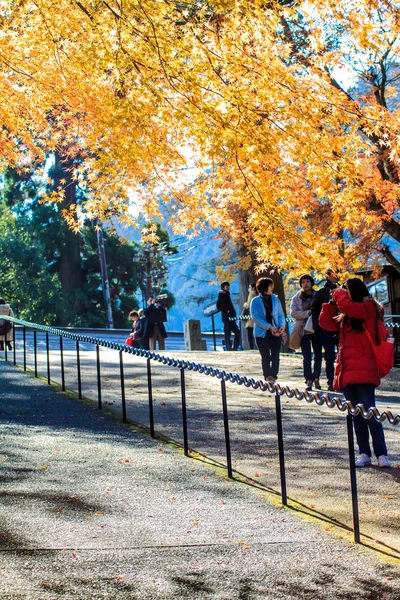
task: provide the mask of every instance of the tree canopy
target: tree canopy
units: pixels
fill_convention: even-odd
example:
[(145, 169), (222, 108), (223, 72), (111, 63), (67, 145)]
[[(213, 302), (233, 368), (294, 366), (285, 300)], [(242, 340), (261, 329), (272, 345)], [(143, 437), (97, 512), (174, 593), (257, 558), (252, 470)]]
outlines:
[[(289, 269), (353, 268), (382, 254), (399, 268), (389, 242), (400, 242), (399, 195), (399, 116), (398, 103), (400, 4), (389, 0), (323, 0), (262, 2), (258, 0), (173, 1), (169, 0), (76, 0), (0, 1), (0, 94), (4, 100), (0, 108), (0, 160), (23, 171), (33, 165), (40, 171), (46, 153), (55, 150), (71, 160), (71, 175), (87, 192), (80, 204), (67, 206), (63, 212), (70, 225), (77, 228), (82, 217), (103, 218), (113, 215), (129, 222), (129, 197), (140, 197), (152, 217), (158, 216), (159, 200), (170, 202), (174, 228), (191, 232), (206, 223), (221, 230), (222, 235), (257, 253), (259, 263)], [(61, 180), (48, 199), (62, 201), (68, 182)]]

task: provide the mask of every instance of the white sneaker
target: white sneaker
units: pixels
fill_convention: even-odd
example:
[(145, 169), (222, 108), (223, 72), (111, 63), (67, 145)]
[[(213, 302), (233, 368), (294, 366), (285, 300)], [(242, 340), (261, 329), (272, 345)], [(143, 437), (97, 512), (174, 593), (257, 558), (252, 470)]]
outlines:
[[(371, 457), (363, 453), (361, 453), (355, 463), (356, 467), (362, 468), (361, 467), (371, 466)], [(378, 461), (379, 463), (379, 458)]]
[(378, 467), (383, 468), (390, 468), (391, 466), (387, 456), (386, 455), (382, 455), (378, 457)]

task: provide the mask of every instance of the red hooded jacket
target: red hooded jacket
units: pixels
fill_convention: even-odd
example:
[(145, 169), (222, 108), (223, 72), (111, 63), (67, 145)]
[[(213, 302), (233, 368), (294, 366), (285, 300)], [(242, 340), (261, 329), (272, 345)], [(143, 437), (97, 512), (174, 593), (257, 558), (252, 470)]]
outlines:
[(339, 349), (335, 371), (335, 376), (333, 386), (336, 391), (340, 391), (349, 384), (373, 384), (379, 387), (380, 379), (373, 349), (365, 331), (357, 332), (351, 328), (350, 322), (346, 323), (344, 319), (338, 324), (333, 318), (338, 314), (338, 310), (350, 318), (356, 318), (362, 320), (364, 325), (368, 330), (374, 341), (376, 336), (377, 316), (375, 303), (367, 300), (361, 303), (351, 301), (345, 290), (338, 288), (331, 294), (336, 304), (323, 304), (319, 320), (320, 325), (324, 330), (340, 331)]

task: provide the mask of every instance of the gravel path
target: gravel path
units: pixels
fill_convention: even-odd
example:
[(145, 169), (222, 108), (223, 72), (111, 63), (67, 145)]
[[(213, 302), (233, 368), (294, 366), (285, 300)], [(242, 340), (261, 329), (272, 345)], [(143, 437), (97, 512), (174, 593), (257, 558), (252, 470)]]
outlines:
[[(338, 529), (342, 539), (332, 535), (333, 523), (313, 520), (274, 505), (274, 495), (259, 488), (227, 479), (223, 470), (184, 457), (175, 445), (156, 440), (120, 423), (117, 419), (54, 389), (0, 361), (1, 470), (0, 521), (0, 600), (97, 599), (157, 599), (190, 598), (289, 600), (330, 598), (398, 600), (400, 596), (400, 567), (393, 550), (386, 546), (379, 553), (351, 543), (351, 533)], [(376, 476), (393, 477), (380, 471)]]

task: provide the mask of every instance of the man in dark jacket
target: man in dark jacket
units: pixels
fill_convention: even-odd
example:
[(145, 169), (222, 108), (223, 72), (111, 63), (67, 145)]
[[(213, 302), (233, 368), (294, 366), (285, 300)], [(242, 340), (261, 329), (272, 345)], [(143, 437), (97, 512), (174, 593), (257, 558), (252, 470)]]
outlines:
[(167, 320), (166, 309), (162, 306), (161, 302), (153, 297), (149, 297), (147, 301), (147, 307), (144, 311), (145, 319), (143, 336), (149, 340), (149, 350), (156, 350), (156, 343), (158, 339), (159, 350), (165, 350), (165, 339), (167, 335), (164, 324)]
[(217, 305), (217, 309), (221, 312), (224, 325), (225, 347), (227, 351), (231, 350), (231, 333), (234, 333), (234, 342), (233, 349), (234, 351), (238, 350), (240, 343), (240, 334), (238, 326), (235, 320), (236, 316), (236, 312), (231, 299), (230, 292), (230, 286), (229, 282), (221, 282), (221, 289), (218, 294)]
[(325, 359), (326, 373), (328, 385), (328, 391), (333, 391), (334, 370), (334, 366), (336, 355), (335, 351), (338, 344), (338, 333), (322, 329), (319, 324), (319, 317), (324, 303), (329, 303), (331, 296), (330, 291), (338, 287), (338, 276), (332, 269), (328, 269), (325, 274), (326, 280), (324, 286), (315, 292), (311, 304), (311, 313), (315, 335), (314, 336), (317, 343), (319, 342), (324, 349)]

